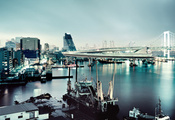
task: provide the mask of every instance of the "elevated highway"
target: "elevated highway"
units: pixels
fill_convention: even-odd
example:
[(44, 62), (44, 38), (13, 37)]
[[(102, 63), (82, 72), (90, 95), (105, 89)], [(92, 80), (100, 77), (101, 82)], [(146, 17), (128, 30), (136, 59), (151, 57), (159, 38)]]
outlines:
[(153, 60), (154, 56), (151, 55), (153, 54), (141, 53), (114, 53), (116, 52), (112, 53), (106, 53), (108, 52), (104, 53), (92, 53), (86, 52), (88, 53), (77, 51), (73, 51), (75, 52), (63, 52), (63, 55), (69, 57), (78, 57), (93, 58), (127, 58), (125, 59), (129, 58), (132, 59), (136, 58), (134, 59), (139, 58), (145, 58), (149, 59), (147, 58), (152, 58)]

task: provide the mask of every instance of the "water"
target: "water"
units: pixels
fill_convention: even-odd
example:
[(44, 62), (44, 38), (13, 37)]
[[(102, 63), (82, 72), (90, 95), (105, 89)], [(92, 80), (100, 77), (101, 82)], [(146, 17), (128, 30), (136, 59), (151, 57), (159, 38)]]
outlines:
[[(153, 115), (155, 114), (155, 107), (158, 102), (159, 96), (161, 100), (163, 112), (171, 117), (171, 119), (175, 119), (175, 66), (175, 62), (169, 61), (168, 63), (164, 63), (158, 62), (154, 65), (149, 65), (145, 67), (140, 63), (136, 63), (139, 65), (136, 67), (129, 67), (129, 62), (121, 64), (116, 64), (115, 82), (114, 89), (114, 97), (119, 99), (118, 103), (120, 108), (119, 117), (121, 120), (124, 116), (128, 116), (128, 111), (136, 107), (140, 109), (143, 112)], [(54, 97), (61, 99), (62, 95), (66, 93), (67, 83), (67, 79), (56, 79), (43, 84), (37, 81), (38, 82), (33, 82), (29, 83), (25, 86), (9, 87), (1, 87), (0, 102), (0, 106), (7, 105), (13, 105), (15, 100), (23, 101), (29, 98), (34, 95), (34, 89), (41, 89), (41, 93), (50, 93)], [(103, 89), (104, 94), (107, 94), (108, 90), (108, 84), (110, 80), (112, 80), (113, 75), (114, 71), (114, 64), (102, 64), (98, 63), (98, 80), (102, 81)], [(87, 67), (88, 62), (82, 63), (86, 67), (78, 69), (78, 79), (80, 80), (86, 78), (91, 79), (91, 77), (96, 81), (96, 70), (95, 66), (91, 68)], [(53, 75), (68, 75), (68, 69), (53, 69)], [(71, 79), (72, 83), (75, 81), (75, 68), (71, 68), (71, 75), (74, 75), (74, 79)]]

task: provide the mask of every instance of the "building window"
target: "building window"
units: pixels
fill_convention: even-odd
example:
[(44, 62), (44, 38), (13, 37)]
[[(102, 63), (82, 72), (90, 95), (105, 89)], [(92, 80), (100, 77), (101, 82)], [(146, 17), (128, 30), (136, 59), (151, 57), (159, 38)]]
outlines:
[(21, 116), (18, 116), (18, 118), (23, 118), (22, 114)]

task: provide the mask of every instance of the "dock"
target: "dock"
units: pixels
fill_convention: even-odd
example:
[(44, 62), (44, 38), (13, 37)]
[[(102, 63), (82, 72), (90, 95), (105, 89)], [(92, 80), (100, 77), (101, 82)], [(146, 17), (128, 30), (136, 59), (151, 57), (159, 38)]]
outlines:
[[(35, 97), (31, 97), (25, 101), (21, 102), (17, 101), (14, 101), (16, 105), (17, 104), (32, 103), (36, 105), (39, 109), (39, 111), (42, 115), (43, 114), (49, 113), (49, 120), (56, 120), (54, 119), (61, 120), (73, 120), (71, 119), (80, 120), (95, 120), (95, 119), (76, 109), (77, 108), (73, 109), (70, 109), (72, 108), (63, 101), (51, 96), (49, 93), (45, 93)], [(64, 110), (63, 106), (69, 110), (65, 111)]]
[(73, 78), (73, 76), (55, 76), (51, 78), (54, 79), (60, 79), (69, 78)]

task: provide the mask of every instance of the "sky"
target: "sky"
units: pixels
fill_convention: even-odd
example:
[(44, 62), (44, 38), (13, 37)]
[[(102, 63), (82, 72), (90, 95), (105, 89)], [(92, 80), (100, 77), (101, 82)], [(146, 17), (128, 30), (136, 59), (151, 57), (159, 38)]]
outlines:
[(109, 41), (114, 41), (115, 46), (127, 46), (131, 41), (139, 45), (145, 45), (164, 32), (168, 30), (175, 33), (175, 0), (0, 0), (0, 37), (1, 45), (5, 45), (6, 41), (16, 37), (36, 37), (41, 40), (41, 44), (48, 43), (51, 45), (55, 45), (62, 48), (63, 44), (63, 37), (65, 33), (71, 33), (74, 43), (77, 47), (86, 46), (84, 45), (88, 43), (92, 47), (95, 43), (97, 47), (101, 47), (104, 40), (106, 40), (109, 44)]

